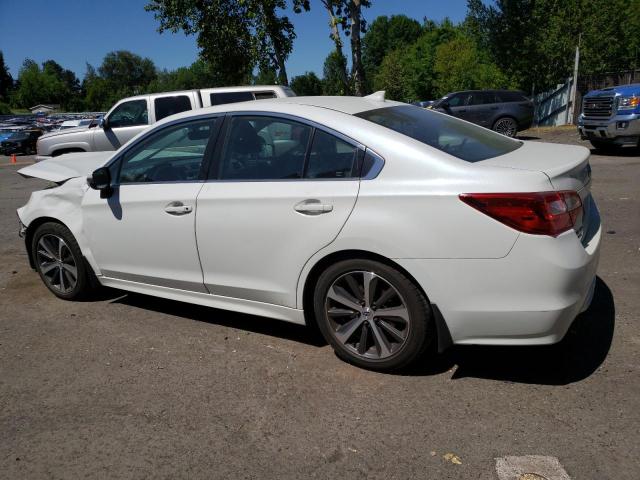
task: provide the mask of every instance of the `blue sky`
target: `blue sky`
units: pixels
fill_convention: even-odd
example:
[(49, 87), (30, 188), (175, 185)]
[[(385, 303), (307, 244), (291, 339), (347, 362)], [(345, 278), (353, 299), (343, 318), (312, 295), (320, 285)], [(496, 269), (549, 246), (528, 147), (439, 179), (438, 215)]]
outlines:
[[(188, 37), (183, 34), (157, 33), (158, 24), (152, 14), (143, 10), (146, 0), (0, 0), (0, 49), (13, 77), (16, 78), (24, 58), (30, 58), (40, 63), (51, 58), (66, 68), (73, 70), (81, 79), (84, 75), (86, 62), (98, 67), (107, 51), (124, 49), (151, 58), (158, 68), (173, 69), (191, 64), (197, 57), (198, 52), (194, 36)], [(313, 70), (321, 76), (323, 60), (332, 48), (326, 14), (318, 0), (312, 0), (312, 11), (298, 15), (290, 12), (297, 36), (287, 67), (290, 77)], [(437, 21), (447, 17), (456, 22), (464, 18), (466, 11), (466, 0), (373, 0), (371, 8), (365, 10), (365, 18), (369, 21), (380, 15), (404, 14), (422, 21), (424, 16)]]

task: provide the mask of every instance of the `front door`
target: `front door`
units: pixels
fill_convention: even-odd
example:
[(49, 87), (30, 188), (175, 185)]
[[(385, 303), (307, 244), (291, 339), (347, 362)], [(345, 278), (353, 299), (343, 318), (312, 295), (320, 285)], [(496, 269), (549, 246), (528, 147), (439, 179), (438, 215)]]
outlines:
[(95, 127), (93, 130), (93, 147), (95, 151), (104, 151), (117, 150), (128, 141), (146, 128), (149, 124), (149, 113), (148, 99), (142, 98), (143, 99), (127, 100), (116, 105), (106, 116), (107, 123), (103, 127)]
[(227, 119), (228, 129), (225, 144), (214, 164), (212, 180), (205, 184), (197, 199), (196, 231), (205, 284), (212, 294), (291, 307), (296, 307), (296, 289), (299, 276), (306, 262), (318, 251), (333, 241), (346, 221), (356, 201), (359, 183), (356, 165), (360, 147), (336, 134), (285, 118), (270, 116), (235, 115)]
[(116, 162), (110, 166), (114, 180), (114, 194), (108, 199), (102, 199), (98, 191), (90, 190), (85, 196), (82, 204), (84, 225), (91, 251), (103, 275), (107, 277), (192, 291), (205, 292), (195, 237), (196, 198), (203, 185), (205, 162), (209, 155), (208, 145), (216, 140), (217, 128), (216, 118), (189, 121), (165, 127), (142, 139), (122, 154)]

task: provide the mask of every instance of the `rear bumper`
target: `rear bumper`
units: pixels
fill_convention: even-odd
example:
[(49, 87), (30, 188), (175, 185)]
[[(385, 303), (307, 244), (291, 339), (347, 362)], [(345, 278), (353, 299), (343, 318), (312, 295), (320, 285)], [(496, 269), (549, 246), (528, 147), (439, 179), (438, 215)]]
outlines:
[(501, 259), (402, 259), (396, 260), (414, 276), (423, 287), (431, 302), (437, 304), (455, 344), (517, 345), (540, 345), (557, 343), (563, 338), (576, 316), (589, 307), (594, 291), (599, 255), (601, 228), (597, 209), (593, 208), (588, 239), (584, 245), (572, 230), (556, 238), (521, 234), (509, 254)]
[(625, 115), (617, 115), (609, 119), (601, 119), (585, 118), (581, 115), (578, 121), (578, 131), (582, 139), (594, 140), (613, 143), (619, 145), (636, 145), (640, 136), (640, 115), (636, 114), (629, 114)]

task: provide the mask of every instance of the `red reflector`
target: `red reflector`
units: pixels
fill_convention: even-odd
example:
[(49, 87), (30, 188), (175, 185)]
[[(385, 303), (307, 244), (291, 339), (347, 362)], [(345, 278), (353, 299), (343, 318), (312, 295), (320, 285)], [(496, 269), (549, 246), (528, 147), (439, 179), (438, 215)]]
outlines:
[(467, 204), (500, 222), (522, 232), (533, 234), (557, 236), (576, 225), (583, 212), (582, 203), (578, 194), (573, 191), (561, 191), (559, 192), (508, 193), (478, 193), (462, 194), (458, 197)]

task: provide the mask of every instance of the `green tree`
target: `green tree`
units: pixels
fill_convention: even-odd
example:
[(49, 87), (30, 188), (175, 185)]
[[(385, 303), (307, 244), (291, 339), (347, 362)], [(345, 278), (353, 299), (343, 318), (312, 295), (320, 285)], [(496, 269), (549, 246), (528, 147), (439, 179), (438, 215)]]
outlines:
[(511, 87), (510, 82), (496, 64), (483, 59), (474, 42), (467, 37), (460, 35), (458, 37), (441, 44), (436, 48), (434, 62), (435, 83), (436, 93), (440, 96), (452, 91), (472, 89), (507, 88)]
[(106, 81), (117, 88), (124, 89), (133, 93), (138, 93), (143, 91), (156, 77), (156, 69), (152, 60), (148, 58), (143, 58), (131, 52), (124, 50), (106, 53), (102, 63), (98, 69), (100, 76)]
[(370, 84), (374, 76), (386, 55), (391, 51), (406, 47), (415, 43), (423, 31), (419, 22), (404, 15), (395, 15), (390, 17), (384, 16), (377, 17), (369, 26), (362, 40), (362, 59), (365, 73)]
[(329, 53), (329, 54), (325, 60), (323, 68), (323, 91), (325, 95), (348, 95), (350, 90), (349, 85), (345, 85), (343, 77), (343, 72), (346, 68), (347, 61), (346, 57), (335, 50)]
[(198, 60), (188, 67), (180, 67), (172, 71), (164, 70), (157, 73), (157, 77), (149, 84), (148, 91), (153, 92), (162, 92), (193, 89), (207, 88), (215, 85), (215, 77), (205, 62), (201, 60)]
[(19, 73), (18, 81), (19, 85), (13, 98), (16, 105), (23, 108), (27, 108), (40, 103), (66, 104), (70, 96), (70, 92), (65, 83), (56, 73), (50, 64), (45, 63), (45, 68), (41, 69), (35, 61), (26, 58)]
[(374, 90), (385, 90), (387, 98), (400, 101), (410, 101), (416, 99), (412, 91), (409, 79), (409, 72), (405, 60), (405, 53), (400, 49), (396, 49), (386, 54), (373, 80), (373, 86)]
[(292, 78), (290, 85), (296, 94), (302, 96), (317, 96), (323, 94), (323, 81), (313, 72), (305, 72), (304, 74)]
[(13, 79), (9, 72), (9, 70), (4, 61), (3, 51), (0, 51), (0, 101), (6, 102), (9, 98), (9, 94), (13, 88)]
[(183, 31), (188, 35), (196, 35), (201, 58), (205, 60), (216, 74), (218, 85), (244, 84), (248, 82), (254, 69), (257, 65), (263, 70), (276, 69), (280, 83), (287, 85), (287, 79), (285, 62), (291, 52), (295, 35), (293, 26), (287, 17), (278, 14), (287, 6), (286, 0), (212, 0), (205, 2), (198, 0), (150, 0), (145, 9), (154, 13), (156, 19), (160, 22), (159, 31)]

